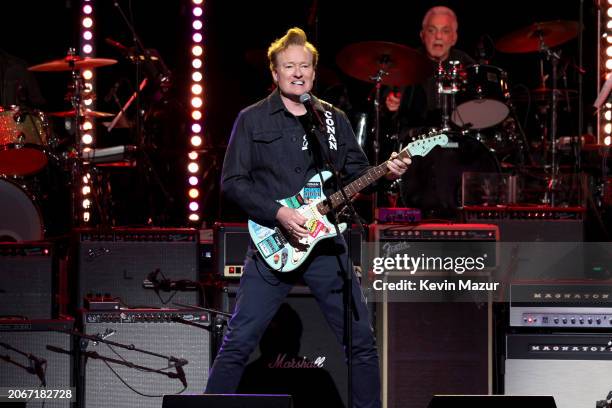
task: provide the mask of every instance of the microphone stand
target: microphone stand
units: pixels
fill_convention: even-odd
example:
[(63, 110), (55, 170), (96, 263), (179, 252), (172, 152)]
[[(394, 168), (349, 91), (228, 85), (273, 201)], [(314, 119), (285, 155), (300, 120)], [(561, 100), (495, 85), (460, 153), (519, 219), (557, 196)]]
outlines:
[[(81, 360), (79, 376), (81, 390), (84, 390), (85, 369), (87, 358), (97, 359), (108, 362), (147, 372), (161, 374), (173, 379), (179, 379), (186, 390), (187, 384), (183, 367), (189, 363), (186, 359), (165, 355), (142, 349), (137, 348), (132, 344), (124, 344), (108, 340), (99, 335), (89, 335), (73, 330), (67, 330), (57, 329), (52, 331), (67, 334), (79, 340), (79, 353)], [(94, 351), (86, 351), (89, 341), (97, 343), (101, 343), (152, 356), (167, 360), (169, 365), (175, 368), (175, 373), (163, 371), (165, 369), (156, 369), (136, 364), (123, 359), (116, 359), (101, 355)], [(54, 352), (72, 354), (71, 352), (60, 348), (48, 345), (47, 349)]]
[[(352, 360), (353, 353), (352, 348), (352, 318), (354, 313), (353, 304), (353, 274), (350, 268), (351, 241), (352, 223), (355, 222), (359, 227), (362, 234), (364, 228), (344, 188), (344, 184), (339, 173), (325, 148), (324, 143), (321, 139), (326, 133), (324, 124), (319, 122), (316, 116), (312, 115), (310, 128), (305, 130), (311, 135), (310, 139), (315, 141), (319, 151), (327, 166), (333, 175), (334, 182), (341, 194), (345, 207), (351, 215), (352, 220), (349, 224), (347, 229), (349, 236), (347, 244), (347, 264), (343, 265), (339, 261), (339, 266), (341, 271), (344, 275), (345, 288), (344, 293), (344, 303), (345, 313), (344, 317), (345, 331), (345, 336), (348, 378), (347, 379), (347, 395), (348, 407), (353, 407), (352, 387), (352, 369), (353, 365)], [(375, 160), (378, 161), (378, 129), (379, 125), (378, 121), (379, 109), (378, 103), (380, 95), (380, 82), (385, 71), (381, 69), (378, 74), (375, 105), (376, 106), (375, 145)], [(341, 236), (336, 212), (330, 204), (330, 210), (332, 222), (336, 231), (337, 237)], [(317, 107), (313, 104), (313, 110)], [(376, 206), (376, 201), (374, 201), (374, 206)], [(359, 316), (354, 316), (358, 320)], [(323, 190), (323, 182), (321, 187)]]

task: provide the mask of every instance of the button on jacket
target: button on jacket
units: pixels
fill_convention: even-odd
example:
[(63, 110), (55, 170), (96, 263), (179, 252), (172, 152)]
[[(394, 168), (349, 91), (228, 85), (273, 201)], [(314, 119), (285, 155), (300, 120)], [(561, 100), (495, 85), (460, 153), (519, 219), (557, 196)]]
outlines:
[[(254, 221), (270, 227), (274, 225), (276, 214), (281, 205), (275, 201), (289, 197), (297, 193), (316, 172), (316, 167), (310, 149), (319, 147), (308, 141), (305, 131), (298, 118), (287, 110), (282, 101), (277, 89), (266, 98), (242, 110), (235, 121), (225, 157), (222, 174), (222, 191), (230, 199), (238, 204)], [(336, 168), (340, 170), (344, 182), (351, 181), (365, 172), (369, 167), (366, 156), (358, 144), (346, 115), (335, 107), (337, 151), (331, 153)], [(329, 147), (325, 134), (325, 145)]]

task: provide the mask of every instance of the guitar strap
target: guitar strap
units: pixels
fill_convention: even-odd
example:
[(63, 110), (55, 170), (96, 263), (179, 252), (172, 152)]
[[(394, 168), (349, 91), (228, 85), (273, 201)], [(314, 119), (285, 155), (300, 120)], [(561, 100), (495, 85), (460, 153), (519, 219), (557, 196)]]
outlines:
[(335, 166), (337, 162), (338, 152), (337, 125), (337, 115), (335, 110), (331, 104), (322, 100), (318, 99), (320, 103), (323, 110), (323, 117), (327, 139), (326, 147), (330, 162)]

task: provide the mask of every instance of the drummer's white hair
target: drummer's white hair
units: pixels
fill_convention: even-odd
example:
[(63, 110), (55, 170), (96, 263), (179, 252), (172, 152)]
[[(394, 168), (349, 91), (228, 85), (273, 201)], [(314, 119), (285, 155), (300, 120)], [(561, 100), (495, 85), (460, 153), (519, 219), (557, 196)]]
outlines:
[(451, 9), (445, 6), (436, 6), (429, 9), (424, 16), (422, 23), (422, 28), (425, 29), (429, 19), (435, 15), (446, 15), (450, 16), (453, 20), (453, 28), (456, 32), (458, 28), (458, 21), (455, 12)]

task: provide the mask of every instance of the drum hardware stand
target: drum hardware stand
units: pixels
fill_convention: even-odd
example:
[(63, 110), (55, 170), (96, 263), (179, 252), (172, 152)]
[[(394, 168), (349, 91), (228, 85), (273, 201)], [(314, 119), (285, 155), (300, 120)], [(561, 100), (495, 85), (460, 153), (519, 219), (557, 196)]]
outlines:
[(439, 62), (436, 74), (435, 76), (438, 96), (438, 108), (440, 108), (442, 112), (442, 123), (441, 132), (450, 131), (450, 115), (455, 109), (455, 94), (459, 91), (458, 78), (460, 62), (456, 60), (453, 60), (448, 62), (452, 66), (450, 73), (445, 71), (442, 61)]
[[(379, 67), (377, 72), (369, 78), (375, 83), (374, 91), (375, 91), (373, 103), (374, 105), (374, 126), (373, 124), (374, 136), (373, 144), (374, 150), (374, 167), (379, 164), (380, 156), (379, 158), (380, 150), (380, 104), (382, 80), (388, 73), (387, 69), (391, 63), (390, 59), (388, 55), (382, 55), (378, 62)], [(374, 216), (376, 208), (378, 207), (378, 193), (375, 191), (372, 195), (372, 216)]]
[[(118, 114), (122, 115), (132, 102), (135, 104), (136, 115), (135, 122), (136, 146), (141, 152), (141, 157), (145, 167), (144, 174), (147, 181), (157, 184), (160, 191), (168, 204), (172, 205), (175, 201), (174, 197), (170, 194), (152, 163), (147, 147), (151, 145), (147, 140), (146, 133), (143, 126), (144, 118), (146, 113), (142, 106), (141, 96), (143, 90), (147, 84), (148, 78), (145, 76), (141, 81), (142, 67), (141, 54), (144, 58), (144, 62), (148, 64), (153, 64), (151, 56), (151, 51), (144, 46), (134, 27), (122, 9), (118, 1), (114, 0), (113, 5), (117, 10), (132, 36), (134, 42), (135, 52), (135, 59), (134, 57), (136, 81), (139, 86), (130, 99)], [(160, 58), (161, 65), (153, 67), (156, 77), (156, 86), (169, 87), (171, 84), (171, 73), (163, 63)], [(159, 215), (150, 213), (149, 216)], [(109, 127), (109, 132), (112, 128), (113, 127)]]
[(551, 109), (550, 128), (551, 152), (550, 178), (548, 181), (547, 192), (544, 198), (544, 202), (552, 206), (556, 206), (555, 197), (555, 191), (558, 181), (558, 171), (559, 169), (557, 161), (557, 102), (557, 83), (558, 63), (560, 59), (560, 54), (553, 51), (546, 45), (543, 38), (544, 34), (542, 30), (538, 30), (536, 33), (539, 38), (540, 46), (540, 51), (547, 59), (551, 61), (552, 67)]

